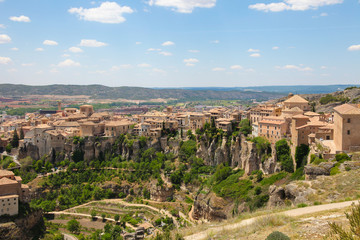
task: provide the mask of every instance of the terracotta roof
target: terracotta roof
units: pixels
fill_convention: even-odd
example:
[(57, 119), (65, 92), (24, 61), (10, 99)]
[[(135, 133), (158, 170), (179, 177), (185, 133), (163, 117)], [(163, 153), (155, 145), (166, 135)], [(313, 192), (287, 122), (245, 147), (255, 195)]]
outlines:
[(15, 174), (11, 171), (4, 170), (0, 170), (0, 177), (8, 176), (13, 175)]
[(309, 117), (301, 114), (299, 114), (294, 116), (291, 118), (300, 119), (309, 119)]
[(308, 101), (303, 98), (302, 97), (298, 95), (293, 95), (295, 96), (291, 97), (283, 102), (287, 103), (308, 103)]
[(305, 112), (304, 115), (309, 116), (320, 116), (320, 114), (318, 113), (313, 112), (309, 111), (310, 112)]
[(339, 106), (338, 106), (334, 108), (335, 111), (341, 114), (350, 115), (356, 115), (360, 114), (360, 109), (353, 105), (348, 104), (344, 104)]
[(12, 180), (6, 177), (4, 177), (0, 179), (0, 185), (16, 184), (18, 184), (18, 182), (14, 180)]

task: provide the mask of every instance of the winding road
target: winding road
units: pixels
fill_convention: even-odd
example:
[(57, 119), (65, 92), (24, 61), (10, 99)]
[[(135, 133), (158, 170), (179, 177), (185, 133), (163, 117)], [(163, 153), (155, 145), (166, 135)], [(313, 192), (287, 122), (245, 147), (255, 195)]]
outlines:
[[(303, 208), (299, 208), (282, 212), (271, 214), (272, 215), (283, 215), (291, 217), (296, 217), (308, 214), (310, 214), (330, 210), (339, 209), (351, 206), (354, 203), (358, 203), (358, 201), (348, 201), (346, 202), (334, 203), (307, 207)], [(259, 219), (265, 216), (260, 216), (247, 219), (240, 222), (217, 227), (211, 227), (204, 231), (184, 237), (185, 240), (200, 240), (205, 239), (211, 234), (215, 234), (222, 231), (232, 230), (241, 228), (254, 223)]]

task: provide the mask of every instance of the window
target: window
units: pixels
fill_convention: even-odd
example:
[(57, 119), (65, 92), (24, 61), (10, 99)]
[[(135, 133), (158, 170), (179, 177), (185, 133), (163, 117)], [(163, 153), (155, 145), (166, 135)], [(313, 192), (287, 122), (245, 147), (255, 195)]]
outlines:
[(347, 123), (350, 123), (351, 121), (351, 119), (349, 117), (347, 120)]
[(350, 130), (349, 131), (348, 129), (347, 134), (350, 135)]

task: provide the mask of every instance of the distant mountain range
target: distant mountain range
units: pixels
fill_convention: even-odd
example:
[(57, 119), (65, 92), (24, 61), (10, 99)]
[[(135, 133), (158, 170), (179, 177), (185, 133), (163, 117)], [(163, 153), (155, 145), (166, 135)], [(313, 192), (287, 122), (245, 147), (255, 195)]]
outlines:
[(236, 100), (234, 99), (244, 100), (255, 99), (260, 101), (278, 98), (285, 96), (290, 92), (298, 94), (328, 93), (344, 89), (353, 85), (338, 85), (316, 86), (271, 86), (249, 87), (219, 88), (220, 87), (196, 88), (153, 88), (131, 87), (109, 87), (101, 85), (57, 85), (35, 86), (11, 84), (0, 84), (0, 95), (6, 97), (16, 97), (30, 95), (86, 95), (96, 99), (116, 99), (120, 98), (134, 100), (147, 100), (160, 98), (167, 99), (173, 99), (193, 101), (196, 100)]
[[(193, 90), (203, 90), (226, 91), (244, 91), (267, 92), (280, 93), (284, 93), (305, 94), (311, 94), (330, 93), (338, 91), (343, 91), (345, 88), (353, 86), (360, 86), (360, 85), (356, 85), (302, 85), (280, 86), (264, 86), (242, 87), (194, 87), (182, 88), (180, 89)], [(160, 89), (165, 89), (163, 88), (157, 88)]]

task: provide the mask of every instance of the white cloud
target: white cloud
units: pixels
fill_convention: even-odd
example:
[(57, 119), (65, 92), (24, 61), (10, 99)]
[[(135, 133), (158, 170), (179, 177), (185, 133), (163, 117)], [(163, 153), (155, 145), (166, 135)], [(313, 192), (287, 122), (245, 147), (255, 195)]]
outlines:
[(55, 46), (59, 44), (55, 41), (51, 40), (46, 40), (43, 42), (44, 45)]
[(327, 69), (327, 66), (322, 66), (319, 68), (323, 69)]
[(149, 48), (149, 49), (146, 50), (150, 52), (153, 51), (161, 51), (162, 49)]
[(221, 42), (218, 40), (214, 40), (210, 42), (214, 44), (219, 44)]
[(41, 52), (45, 50), (42, 48), (37, 48), (36, 47), (35, 51)]
[(107, 44), (103, 42), (100, 42), (96, 40), (90, 39), (82, 39), (80, 44), (78, 45), (85, 47), (100, 47), (107, 46)]
[(199, 53), (201, 51), (197, 50), (188, 50), (188, 52), (193, 53)]
[(64, 60), (65, 61), (59, 63), (57, 66), (60, 67), (76, 67), (80, 66), (80, 63), (74, 61), (70, 59), (68, 59)]
[(17, 72), (17, 69), (13, 68), (6, 70), (11, 73), (16, 72)]
[(172, 56), (172, 53), (170, 52), (166, 52), (162, 51), (164, 52), (159, 52), (160, 55), (167, 56)]
[(195, 64), (199, 62), (199, 60), (195, 58), (190, 58), (188, 59), (184, 59), (183, 62), (187, 64), (185, 65), (191, 67), (195, 66)]
[(213, 67), (212, 71), (224, 71), (227, 69), (223, 68), (218, 67), (214, 68)]
[(278, 50), (280, 48), (278, 46), (274, 46), (273, 48), (272, 46), (272, 50)]
[(58, 73), (59, 71), (55, 68), (51, 68), (53, 69), (49, 70), (50, 73)]
[(358, 45), (353, 45), (348, 48), (349, 51), (359, 51), (360, 49), (360, 44)]
[(324, 12), (324, 13), (319, 14), (321, 15), (319, 16), (324, 17), (328, 16), (328, 14)]
[(73, 53), (81, 53), (84, 51), (80, 48), (76, 47), (70, 47), (68, 50)]
[(139, 45), (143, 44), (141, 43), (143, 42), (137, 42), (134, 44)]
[(239, 70), (240, 70), (244, 68), (240, 65), (234, 65), (230, 67), (230, 69)]
[(250, 9), (267, 12), (279, 12), (287, 10), (296, 11), (303, 11), (313, 9), (317, 9), (320, 7), (330, 5), (339, 4), (343, 3), (343, 0), (284, 0), (281, 2), (275, 2), (266, 4), (264, 3), (257, 3), (249, 6)]
[(14, 16), (13, 16), (9, 18), (11, 21), (20, 22), (31, 22), (30, 18), (26, 16), (22, 15), (18, 17)]
[(249, 50), (248, 48), (248, 52), (254, 52), (252, 53), (256, 52), (254, 53), (259, 52), (261, 51), (258, 49), (254, 49), (250, 48)]
[(261, 56), (260, 53), (254, 53), (249, 56), (251, 57), (260, 57)]
[(0, 28), (5, 29), (7, 27), (3, 24), (0, 24)]
[(275, 68), (279, 69), (292, 70), (296, 70), (305, 72), (309, 71), (313, 71), (313, 69), (309, 67), (305, 67), (301, 65), (298, 66), (294, 65), (287, 65), (280, 67), (278, 66)]
[(175, 45), (175, 43), (171, 41), (167, 41), (163, 43), (162, 42), (162, 46), (170, 46)]
[(34, 66), (34, 63), (25, 63), (21, 64), (21, 66), (26, 67)]
[(0, 57), (0, 64), (8, 64), (12, 62), (11, 58), (7, 57)]
[(197, 63), (200, 61), (198, 59), (194, 58), (191, 58), (187, 59), (182, 60), (186, 63)]
[(137, 66), (143, 68), (147, 68), (151, 67), (151, 65), (146, 63), (140, 63), (142, 64), (138, 64)]
[(11, 48), (10, 50), (14, 51), (18, 51), (19, 49), (15, 47)]
[(11, 41), (11, 39), (8, 35), (4, 34), (0, 34), (0, 44), (10, 43)]
[(134, 12), (130, 7), (126, 6), (121, 6), (119, 5), (115, 2), (103, 2), (99, 7), (95, 8), (93, 8), (85, 9), (81, 7), (79, 8), (72, 8), (68, 10), (69, 13), (76, 14), (79, 18), (79, 19), (87, 21), (93, 21), (103, 23), (108, 23), (112, 24), (125, 22), (127, 20), (122, 15), (126, 13), (130, 14)]
[(196, 8), (211, 8), (215, 6), (216, 4), (216, 0), (149, 0), (148, 4), (151, 6), (154, 5), (164, 7), (168, 7), (175, 11), (182, 13), (192, 13), (192, 11)]
[(67, 58), (71, 56), (68, 54), (63, 54), (62, 57), (63, 57)]

